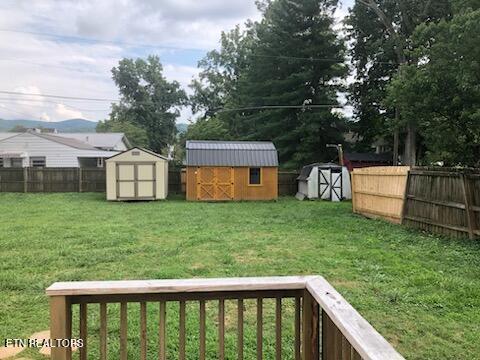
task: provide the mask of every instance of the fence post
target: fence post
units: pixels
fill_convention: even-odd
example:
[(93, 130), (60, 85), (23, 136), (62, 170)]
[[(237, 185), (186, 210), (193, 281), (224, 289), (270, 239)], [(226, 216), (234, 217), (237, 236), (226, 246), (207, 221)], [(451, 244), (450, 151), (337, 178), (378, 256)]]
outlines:
[(464, 172), (461, 176), (462, 188), (464, 196), (465, 212), (466, 216), (466, 220), (468, 228), (469, 236), (470, 239), (474, 239), (475, 235), (474, 231), (476, 228), (475, 219), (475, 215), (472, 209), (473, 198), (473, 194), (471, 190), (470, 183), (469, 179)]
[(408, 194), (410, 185), (411, 171), (412, 170), (408, 170), (404, 193), (402, 208), (401, 216), (400, 220), (400, 224), (404, 225), (404, 218), (407, 210)]
[[(50, 299), (50, 339), (55, 342), (56, 339), (71, 339), (72, 335), (72, 326), (71, 322), (72, 318), (70, 300), (65, 296), (52, 296)], [(51, 360), (71, 360), (71, 347), (56, 347), (54, 345), (51, 349)]]
[(78, 185), (79, 193), (83, 192), (82, 191), (82, 168), (80, 167), (78, 167), (78, 173), (77, 171), (78, 181)]
[(23, 170), (23, 177), (24, 193), (27, 193), (28, 191), (28, 167), (24, 167)]
[(303, 320), (302, 324), (303, 328), (303, 337), (302, 341), (303, 355), (303, 360), (315, 360), (319, 359), (319, 306), (316, 301), (312, 296), (309, 291), (305, 290), (303, 298)]

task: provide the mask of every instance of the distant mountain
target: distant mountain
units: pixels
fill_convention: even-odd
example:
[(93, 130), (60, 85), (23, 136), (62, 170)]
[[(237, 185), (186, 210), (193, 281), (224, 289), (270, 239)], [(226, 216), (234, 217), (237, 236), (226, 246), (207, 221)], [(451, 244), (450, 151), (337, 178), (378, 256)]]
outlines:
[[(11, 130), (16, 126), (22, 126), (28, 128), (55, 128), (61, 133), (78, 132), (82, 133), (90, 132), (94, 132), (97, 124), (96, 122), (90, 121), (83, 119), (71, 119), (58, 122), (48, 122), (36, 120), (6, 120), (0, 119), (0, 132), (7, 132)], [(177, 131), (181, 133), (185, 132), (189, 124), (182, 123), (178, 123), (177, 126)]]
[(4, 120), (0, 119), (0, 131), (5, 132), (9, 131), (16, 126), (22, 126), (28, 128), (54, 128), (58, 130), (58, 132), (95, 132), (96, 122), (86, 120), (82, 119), (71, 119), (58, 122), (49, 122), (34, 120)]

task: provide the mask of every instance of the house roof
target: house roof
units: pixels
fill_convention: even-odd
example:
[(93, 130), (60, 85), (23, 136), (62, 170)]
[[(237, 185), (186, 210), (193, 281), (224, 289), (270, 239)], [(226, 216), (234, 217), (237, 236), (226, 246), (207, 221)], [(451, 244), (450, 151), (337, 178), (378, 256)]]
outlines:
[(379, 154), (375, 153), (345, 153), (344, 157), (348, 160), (351, 161), (372, 162), (378, 162), (382, 163), (383, 162), (388, 163), (392, 161), (392, 155), (389, 153), (383, 153)]
[(58, 133), (54, 135), (56, 136), (74, 139), (88, 144), (94, 147), (109, 148), (113, 148), (122, 141), (125, 141), (125, 145), (130, 146), (128, 141), (123, 133)]
[(278, 166), (278, 156), (276, 148), (272, 142), (248, 141), (204, 141), (192, 140), (186, 142), (186, 160), (185, 162), (187, 166), (256, 166), (260, 167), (269, 166)]
[(32, 134), (48, 140), (52, 141), (81, 150), (92, 150), (97, 151), (98, 149), (86, 143), (72, 138), (68, 138), (55, 135), (41, 133), (29, 132)]
[(307, 180), (310, 175), (311, 172), (314, 167), (318, 167), (322, 169), (341, 169), (342, 167), (341, 165), (334, 163), (311, 163), (313, 164), (306, 165), (302, 168), (300, 174), (297, 178), (297, 180)]

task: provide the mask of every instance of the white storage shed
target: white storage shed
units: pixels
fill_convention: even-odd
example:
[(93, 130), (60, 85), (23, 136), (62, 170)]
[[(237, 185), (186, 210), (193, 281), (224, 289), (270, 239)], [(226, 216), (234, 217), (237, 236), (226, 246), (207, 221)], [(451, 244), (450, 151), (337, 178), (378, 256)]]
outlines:
[(303, 167), (299, 176), (297, 179), (298, 183), (298, 192), (301, 197), (305, 197), (309, 199), (318, 199), (334, 201), (340, 201), (346, 199), (351, 199), (351, 191), (350, 176), (347, 167), (332, 163), (314, 163)]
[(106, 184), (107, 200), (119, 201), (138, 200), (151, 200), (166, 199), (168, 192), (168, 158), (145, 149), (136, 147), (111, 157), (105, 161), (106, 165)]

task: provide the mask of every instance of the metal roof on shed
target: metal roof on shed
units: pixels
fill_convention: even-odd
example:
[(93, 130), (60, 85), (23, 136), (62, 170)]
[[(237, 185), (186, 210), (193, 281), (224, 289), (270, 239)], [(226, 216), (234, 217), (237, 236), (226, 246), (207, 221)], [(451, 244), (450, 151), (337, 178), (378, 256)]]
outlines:
[(186, 142), (186, 166), (256, 166), (260, 167), (271, 166), (278, 167), (278, 155), (275, 147), (272, 142), (240, 141), (192, 141)]

